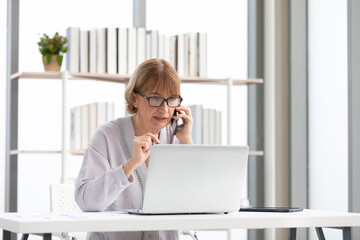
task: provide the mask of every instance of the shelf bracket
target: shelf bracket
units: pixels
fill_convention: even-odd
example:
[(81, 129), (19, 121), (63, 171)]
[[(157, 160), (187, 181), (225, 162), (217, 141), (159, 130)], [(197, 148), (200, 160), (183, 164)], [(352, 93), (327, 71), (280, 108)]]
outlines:
[(69, 74), (67, 71), (63, 71), (61, 75), (62, 81), (62, 152), (61, 173), (61, 183), (66, 183), (67, 179), (67, 168), (68, 148), (68, 143), (69, 131), (68, 124), (69, 120), (68, 115), (68, 94), (67, 89)]

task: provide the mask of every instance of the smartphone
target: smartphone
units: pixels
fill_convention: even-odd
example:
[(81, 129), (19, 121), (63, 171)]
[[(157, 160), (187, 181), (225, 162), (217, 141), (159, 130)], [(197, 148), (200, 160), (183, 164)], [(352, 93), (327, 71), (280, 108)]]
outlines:
[[(184, 124), (181, 118), (175, 121), (174, 118), (172, 121), (172, 129), (173, 135), (176, 135), (177, 131), (185, 126), (184, 125)], [(172, 117), (173, 118), (176, 116), (178, 115), (178, 111), (174, 110), (174, 113)]]
[(248, 208), (240, 208), (239, 212), (240, 211), (258, 212), (298, 212), (303, 211), (303, 208), (295, 207), (250, 207)]

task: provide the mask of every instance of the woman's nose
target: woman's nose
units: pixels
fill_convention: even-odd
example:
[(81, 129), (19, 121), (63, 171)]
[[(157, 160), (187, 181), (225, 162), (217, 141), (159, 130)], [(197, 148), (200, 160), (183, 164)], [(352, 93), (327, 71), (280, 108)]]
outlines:
[(169, 110), (169, 106), (168, 106), (166, 101), (164, 101), (162, 105), (159, 107), (161, 111), (162, 110), (164, 112), (168, 112)]

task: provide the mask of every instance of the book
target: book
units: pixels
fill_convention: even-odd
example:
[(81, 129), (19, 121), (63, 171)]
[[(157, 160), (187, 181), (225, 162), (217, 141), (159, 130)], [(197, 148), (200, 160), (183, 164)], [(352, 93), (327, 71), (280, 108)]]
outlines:
[(188, 36), (189, 37), (188, 41), (189, 45), (187, 46), (189, 47), (188, 52), (188, 65), (189, 69), (188, 75), (192, 77), (194, 77), (198, 76), (198, 60), (197, 56), (198, 56), (197, 52), (198, 48), (197, 49), (198, 43), (198, 37), (197, 33), (189, 33)]
[(97, 127), (98, 127), (107, 121), (107, 112), (106, 103), (102, 102), (103, 103), (97, 103)]
[(97, 104), (95, 103), (93, 103), (88, 105), (89, 111), (89, 115), (88, 121), (89, 121), (88, 125), (89, 129), (89, 138), (88, 140), (90, 141), (94, 134), (98, 125), (97, 122)]
[(164, 59), (168, 61), (169, 63), (169, 52), (170, 38), (167, 36), (163, 34), (159, 34), (159, 39), (158, 37), (159, 43), (158, 42), (159, 51), (158, 49), (159, 54), (158, 58), (160, 59)]
[(145, 61), (146, 57), (146, 30), (143, 28), (138, 28), (137, 31), (137, 65), (138, 65)]
[(107, 29), (105, 28), (98, 28), (96, 29), (97, 35), (97, 73), (102, 74), (106, 73), (106, 61), (107, 59), (106, 55), (107, 53), (106, 49), (107, 37)]
[(145, 56), (146, 60), (151, 59), (151, 33), (148, 29), (146, 32), (146, 52)]
[(90, 31), (86, 30), (80, 30), (80, 72), (83, 73), (88, 73), (89, 71), (89, 37)]
[(222, 120), (221, 117), (222, 119), (221, 111), (216, 111), (215, 124), (215, 144), (217, 145), (221, 145), (222, 143), (222, 133), (221, 128), (222, 124)]
[(185, 38), (186, 40), (185, 35), (181, 34), (179, 35), (177, 35), (177, 39), (176, 43), (177, 47), (176, 46), (177, 65), (176, 63), (178, 75), (182, 77), (185, 76), (186, 76), (185, 73)]
[(70, 126), (70, 148), (73, 150), (77, 150), (86, 149), (97, 128), (102, 124), (108, 121), (114, 120), (114, 115), (115, 103), (102, 102), (100, 103), (93, 103), (85, 105), (75, 107), (70, 110), (70, 117), (71, 121)]
[(71, 126), (71, 132), (70, 137), (71, 135), (70, 144), (71, 144), (70, 148), (73, 150), (77, 150), (81, 149), (82, 145), (81, 140), (82, 140), (81, 135), (81, 109), (80, 107), (76, 107), (71, 110), (71, 117), (72, 121)]
[(75, 149), (75, 108), (72, 108), (70, 111), (70, 149)]
[(89, 67), (90, 73), (97, 73), (97, 36), (96, 29), (92, 29), (91, 31), (90, 29), (89, 47)]
[(79, 149), (86, 149), (89, 142), (89, 105), (84, 105), (79, 107), (81, 112), (81, 148)]
[(131, 75), (134, 71), (136, 69), (137, 63), (137, 45), (136, 47), (137, 42), (136, 37), (137, 39), (137, 33), (136, 28), (127, 28), (128, 46), (127, 51), (128, 49), (128, 55), (127, 53), (128, 59), (128, 74)]
[(170, 48), (169, 50), (170, 44), (170, 37), (165, 35), (162, 37), (164, 38), (163, 43), (163, 51), (164, 53), (163, 58), (169, 62), (170, 62)]
[(193, 118), (193, 124), (192, 135), (192, 139), (194, 144), (201, 144), (203, 143), (202, 136), (202, 114), (203, 108), (202, 110), (202, 105), (190, 105), (189, 107), (191, 111), (191, 114)]
[(210, 114), (210, 110), (206, 108), (203, 109), (202, 122), (202, 138), (203, 144), (210, 144), (209, 137), (210, 125), (209, 127), (210, 122), (209, 120)]
[(177, 44), (177, 36), (172, 36), (170, 37), (169, 50), (169, 62), (176, 70), (177, 68), (177, 63), (176, 59), (177, 59), (176, 55), (177, 55), (176, 51), (177, 47), (176, 48)]
[(114, 103), (106, 103), (106, 109), (107, 107), (106, 114), (107, 112), (106, 121), (110, 121), (114, 120)]
[(117, 29), (115, 28), (108, 28), (107, 31), (107, 46), (106, 48), (107, 52), (106, 57), (107, 55), (107, 71), (105, 71), (109, 74), (116, 74), (118, 73), (117, 66), (118, 68), (117, 57), (117, 46), (118, 42), (117, 35)]
[(128, 73), (128, 44), (127, 29), (123, 28), (118, 28), (118, 73), (123, 75), (127, 75)]
[(156, 30), (150, 30), (150, 58), (158, 58), (158, 31)]
[(209, 113), (209, 124), (208, 129), (209, 133), (208, 136), (209, 138), (208, 143), (212, 145), (214, 145), (216, 141), (215, 138), (215, 130), (216, 122), (215, 124), (216, 116), (216, 110), (214, 109), (208, 109)]
[(80, 68), (79, 63), (80, 65), (80, 29), (77, 27), (68, 27), (66, 33), (67, 31), (68, 45), (68, 51), (66, 55), (66, 67), (67, 71), (72, 72), (79, 72)]
[(184, 34), (184, 75), (182, 75), (186, 77), (190, 76), (190, 63), (189, 59), (190, 53), (189, 54), (190, 48), (190, 33), (186, 33), (188, 34)]
[(158, 57), (159, 59), (163, 59), (164, 57), (164, 35), (160, 34), (159, 33), (158, 40)]
[(207, 77), (207, 33), (198, 33), (198, 76), (201, 77)]

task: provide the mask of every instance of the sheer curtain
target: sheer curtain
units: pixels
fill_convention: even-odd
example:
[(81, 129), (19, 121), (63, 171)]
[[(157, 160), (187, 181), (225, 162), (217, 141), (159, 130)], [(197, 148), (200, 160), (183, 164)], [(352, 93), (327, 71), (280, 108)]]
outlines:
[[(3, 212), (5, 208), (5, 201), (4, 203), (5, 195), (5, 127), (6, 105), (5, 107), (6, 101), (6, 31), (7, 29), (6, 24), (7, 18), (6, 20), (7, 14), (6, 12), (7, 8), (7, 1), (0, 1), (0, 52), (4, 54), (2, 54), (0, 60), (0, 97), (1, 95), (0, 104), (0, 137), (1, 135), (0, 142), (0, 177), (1, 175), (0, 182), (0, 212)], [(1, 233), (0, 238), (2, 240), (2, 235)]]
[[(348, 102), (347, 43), (347, 1), (335, 0), (328, 1), (322, 0), (320, 1), (309, 1), (309, 12), (308, 16), (309, 28), (309, 142), (309, 208), (343, 211), (348, 211)], [(341, 233), (335, 230), (324, 229), (327, 239), (341, 239)], [(317, 239), (315, 231), (311, 231), (311, 239)]]

